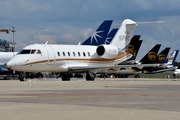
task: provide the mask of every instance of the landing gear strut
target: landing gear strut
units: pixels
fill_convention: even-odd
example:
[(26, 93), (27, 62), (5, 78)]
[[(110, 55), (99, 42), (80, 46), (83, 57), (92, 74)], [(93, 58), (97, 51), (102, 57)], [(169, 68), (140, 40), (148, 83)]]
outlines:
[(88, 71), (86, 71), (86, 80), (89, 81), (94, 81), (95, 79), (95, 75), (92, 75), (94, 74)]

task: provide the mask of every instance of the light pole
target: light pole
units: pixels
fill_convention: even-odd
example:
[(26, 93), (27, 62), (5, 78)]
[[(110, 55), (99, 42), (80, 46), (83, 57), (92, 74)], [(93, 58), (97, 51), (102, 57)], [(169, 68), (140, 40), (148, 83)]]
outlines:
[[(13, 32), (13, 37), (12, 48), (13, 56), (15, 56), (15, 52), (14, 54), (15, 50), (15, 47), (14, 34), (16, 32), (14, 28), (15, 28), (13, 25), (11, 32)], [(15, 81), (15, 70), (13, 70), (13, 78)]]
[(12, 52), (16, 51), (15, 50), (15, 45), (14, 36), (14, 32), (16, 32), (14, 28), (15, 28), (13, 25), (11, 32), (13, 32), (13, 37), (12, 48)]

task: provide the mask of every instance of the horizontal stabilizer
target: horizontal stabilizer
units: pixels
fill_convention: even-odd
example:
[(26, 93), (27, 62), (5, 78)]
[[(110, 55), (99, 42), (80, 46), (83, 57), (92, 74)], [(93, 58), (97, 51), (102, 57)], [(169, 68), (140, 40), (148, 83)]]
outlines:
[(137, 22), (137, 24), (157, 24), (164, 23), (164, 21), (154, 21), (150, 22)]

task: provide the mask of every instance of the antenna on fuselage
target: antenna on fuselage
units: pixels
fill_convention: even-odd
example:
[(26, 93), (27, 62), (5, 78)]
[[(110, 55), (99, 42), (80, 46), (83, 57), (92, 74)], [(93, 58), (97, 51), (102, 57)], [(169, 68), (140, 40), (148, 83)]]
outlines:
[(48, 43), (48, 41), (46, 41), (45, 45), (49, 44)]
[(79, 42), (78, 45), (81, 45), (81, 42)]

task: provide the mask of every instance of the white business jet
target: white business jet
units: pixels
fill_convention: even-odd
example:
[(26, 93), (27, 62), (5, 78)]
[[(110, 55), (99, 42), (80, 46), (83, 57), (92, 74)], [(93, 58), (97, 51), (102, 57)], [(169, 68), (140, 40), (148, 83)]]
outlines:
[[(110, 66), (111, 68), (116, 67), (118, 67), (118, 64), (127, 60), (132, 57), (132, 53), (126, 52), (125, 53), (126, 47), (129, 43), (132, 37), (134, 30), (137, 25), (137, 23), (129, 19), (125, 19), (115, 35), (111, 43), (108, 45), (103, 44), (98, 46), (84, 45), (68, 45), (52, 44), (48, 44), (48, 41), (44, 44), (35, 44), (29, 45), (22, 49), (23, 50), (14, 57), (7, 63), (7, 67), (13, 70), (25, 72), (50, 72), (58, 74), (60, 73), (63, 81), (69, 81), (71, 76), (71, 73), (77, 72), (81, 72), (85, 71), (86, 73), (86, 80), (89, 81), (93, 81), (95, 78), (95, 74), (99, 71), (97, 70), (102, 69), (107, 70)], [(26, 80), (24, 75), (19, 79), (22, 81)]]

